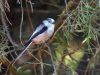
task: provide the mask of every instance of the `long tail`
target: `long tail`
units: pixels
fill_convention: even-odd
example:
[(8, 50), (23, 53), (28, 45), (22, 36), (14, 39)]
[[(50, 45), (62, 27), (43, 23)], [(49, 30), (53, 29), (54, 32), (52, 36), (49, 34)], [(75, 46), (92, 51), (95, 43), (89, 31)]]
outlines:
[(19, 55), (12, 63), (12, 66), (19, 58), (20, 60), (20, 58), (28, 49), (32, 43), (32, 42), (28, 44), (30, 45), (27, 45), (24, 49)]

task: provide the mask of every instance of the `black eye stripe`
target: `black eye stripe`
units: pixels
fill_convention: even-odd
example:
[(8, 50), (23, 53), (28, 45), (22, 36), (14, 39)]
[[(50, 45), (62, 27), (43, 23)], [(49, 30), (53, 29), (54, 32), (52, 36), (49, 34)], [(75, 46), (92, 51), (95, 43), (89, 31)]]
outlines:
[(54, 23), (54, 21), (53, 23), (51, 19), (47, 19), (49, 23), (55, 24)]
[(49, 23), (51, 23), (51, 20), (48, 20)]
[(47, 21), (51, 23), (51, 20), (50, 19), (46, 19), (49, 20)]

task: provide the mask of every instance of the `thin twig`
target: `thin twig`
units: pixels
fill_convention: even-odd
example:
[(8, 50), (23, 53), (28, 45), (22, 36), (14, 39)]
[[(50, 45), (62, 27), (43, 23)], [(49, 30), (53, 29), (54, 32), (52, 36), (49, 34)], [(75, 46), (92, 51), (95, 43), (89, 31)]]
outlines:
[[(29, 8), (27, 2), (27, 0), (26, 1), (26, 6), (27, 14), (29, 21), (30, 25), (33, 31), (33, 27), (31, 18), (29, 12)], [(32, 8), (31, 7), (31, 9), (32, 9)]]
[(41, 70), (41, 75), (44, 75), (43, 71), (44, 71), (43, 67), (44, 65), (42, 60), (42, 56), (41, 53), (42, 55), (41, 50), (38, 51), (40, 60)]
[(32, 3), (31, 0), (26, 1), (29, 2), (31, 8), (32, 14), (33, 12), (33, 5), (36, 3)]
[(23, 43), (21, 39), (22, 37), (22, 32), (23, 20), (23, 16), (24, 14), (23, 9), (22, 0), (20, 0), (21, 5), (20, 3), (21, 7), (21, 13), (22, 11), (21, 16), (20, 29), (20, 41), (23, 46)]
[(19, 45), (13, 41), (13, 40), (8, 29), (8, 27), (5, 20), (3, 12), (1, 12), (1, 18), (4, 28), (4, 29), (9, 40), (13, 46), (18, 47), (19, 47)]
[(29, 50), (30, 45), (31, 47), (32, 42), (23, 50), (24, 51), (20, 53), (22, 54), (18, 54), (20, 55), (12, 62), (12, 66), (18, 59), (20, 59), (21, 56), (28, 50)]
[(86, 68), (86, 70), (84, 74), (85, 75), (87, 75), (88, 69), (91, 63), (91, 61), (93, 61), (100, 51), (100, 44), (98, 39), (98, 37), (96, 41), (98, 42), (96, 44), (98, 48), (94, 48), (96, 49), (96, 51), (94, 55), (90, 60)]
[[(1, 12), (3, 12), (4, 15), (6, 20), (7, 20), (10, 25), (12, 25), (12, 24), (9, 20), (4, 9), (5, 5), (4, 5), (2, 0), (0, 0), (0, 4)], [(10, 10), (10, 9), (9, 8), (9, 10)]]
[(40, 63), (41, 61), (30, 52), (28, 50), (28, 52), (34, 59)]
[(54, 71), (54, 75), (57, 75), (56, 66), (53, 59), (52, 53), (50, 48), (46, 43), (47, 48), (48, 46), (48, 51), (50, 52), (51, 60), (53, 64)]
[[(52, 40), (53, 40), (54, 37), (54, 38), (58, 31), (65, 25), (66, 22), (66, 20), (68, 20), (71, 15), (71, 13), (69, 14), (69, 17), (67, 17), (67, 19), (62, 22), (62, 24), (58, 27), (58, 29), (55, 31), (51, 39), (50, 39), (49, 43), (51, 43)], [(58, 23), (60, 19), (58, 19)], [(64, 14), (64, 13), (63, 13)], [(62, 19), (62, 18), (61, 18)]]

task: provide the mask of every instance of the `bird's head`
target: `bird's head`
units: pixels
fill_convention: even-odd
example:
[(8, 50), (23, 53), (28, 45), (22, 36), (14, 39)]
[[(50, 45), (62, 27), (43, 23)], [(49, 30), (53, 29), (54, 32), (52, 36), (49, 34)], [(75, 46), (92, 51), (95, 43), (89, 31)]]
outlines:
[(47, 18), (47, 21), (50, 23), (54, 24), (55, 22), (55, 20), (51, 18)]
[(42, 22), (44, 23), (43, 24), (46, 26), (54, 25), (55, 21), (53, 18), (48, 18)]

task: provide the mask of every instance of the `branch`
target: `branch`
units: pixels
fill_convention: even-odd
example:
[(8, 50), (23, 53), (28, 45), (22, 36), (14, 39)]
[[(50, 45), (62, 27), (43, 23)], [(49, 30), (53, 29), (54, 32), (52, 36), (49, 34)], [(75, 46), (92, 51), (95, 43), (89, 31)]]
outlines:
[[(4, 29), (4, 31), (5, 31), (7, 36), (9, 40), (13, 46), (18, 47), (19, 45), (15, 42), (13, 40), (8, 29), (8, 27), (6, 23), (5, 17), (3, 12), (1, 11), (1, 18)], [(0, 8), (1, 9), (1, 6)]]

